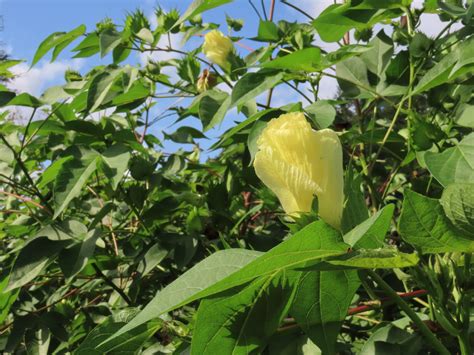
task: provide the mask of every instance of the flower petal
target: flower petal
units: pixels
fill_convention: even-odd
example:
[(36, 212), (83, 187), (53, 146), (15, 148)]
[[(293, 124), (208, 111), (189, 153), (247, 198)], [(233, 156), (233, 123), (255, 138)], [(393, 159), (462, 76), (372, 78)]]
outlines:
[(321, 218), (334, 227), (339, 228), (342, 216), (343, 202), (343, 182), (342, 147), (336, 133), (329, 129), (314, 131), (304, 117), (302, 112), (281, 115), (279, 118), (271, 120), (261, 134), (257, 142), (258, 151), (255, 157), (254, 165), (257, 176), (277, 195), (284, 210), (289, 214), (311, 211), (313, 196), (318, 195), (319, 213)]

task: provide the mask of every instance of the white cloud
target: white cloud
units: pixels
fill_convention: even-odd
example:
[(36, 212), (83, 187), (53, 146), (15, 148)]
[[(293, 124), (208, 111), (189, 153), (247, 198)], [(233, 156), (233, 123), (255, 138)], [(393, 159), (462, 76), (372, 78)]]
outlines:
[(36, 96), (41, 95), (44, 90), (51, 86), (62, 82), (65, 71), (69, 68), (76, 70), (79, 70), (83, 64), (83, 60), (77, 59), (73, 60), (64, 60), (51, 63), (42, 61), (40, 65), (30, 69), (27, 64), (23, 63), (11, 68), (11, 72), (17, 76), (8, 83), (9, 88), (18, 92), (26, 92)]
[[(163, 61), (167, 60), (181, 57), (182, 55), (178, 53), (170, 51), (149, 51), (145, 52), (139, 53), (139, 60), (142, 65), (146, 65), (150, 61)], [(161, 48), (168, 48), (171, 43), (171, 48), (179, 50), (181, 48), (182, 34), (178, 33), (179, 34), (171, 34), (168, 41), (168, 36), (164, 35), (160, 38), (156, 47)]]

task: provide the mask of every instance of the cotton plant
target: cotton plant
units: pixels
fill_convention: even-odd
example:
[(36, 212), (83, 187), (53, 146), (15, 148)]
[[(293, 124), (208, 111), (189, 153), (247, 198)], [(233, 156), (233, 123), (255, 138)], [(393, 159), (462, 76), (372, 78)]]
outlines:
[[(421, 7), (409, 0), (331, 2), (320, 14), (305, 2), (194, 0), (185, 11), (156, 9), (154, 20), (139, 10), (127, 14), (122, 24), (107, 18), (91, 29), (81, 25), (67, 32), (55, 32), (43, 41), (30, 61), (33, 67), (50, 55), (53, 61), (68, 56), (79, 58), (97, 57), (99, 65), (65, 72), (64, 81), (38, 97), (13, 90), (10, 69), (22, 61), (4, 58), (0, 64), (1, 79), (0, 160), (0, 353), (111, 354), (119, 353), (236, 354), (473, 354), (473, 345), (474, 159), (472, 60), (474, 19), (470, 2), (424, 1)], [(251, 21), (257, 33), (238, 32)], [(244, 6), (246, 19), (233, 18)], [(133, 61), (146, 55), (153, 59), (145, 63)]]

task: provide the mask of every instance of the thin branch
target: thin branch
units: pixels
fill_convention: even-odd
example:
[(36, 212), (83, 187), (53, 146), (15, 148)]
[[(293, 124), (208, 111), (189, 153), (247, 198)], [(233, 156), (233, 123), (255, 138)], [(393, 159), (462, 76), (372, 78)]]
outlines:
[(248, 0), (248, 1), (252, 8), (255, 12), (261, 21), (262, 20), (263, 20), (258, 10), (253, 3), (252, 0)]
[(275, 8), (275, 0), (271, 0), (270, 11), (269, 21), (273, 21), (274, 14)]
[(296, 6), (284, 0), (281, 0), (282, 3), (290, 7), (299, 12), (303, 15), (310, 19), (312, 22), (314, 19), (314, 18), (308, 14), (308, 13)]
[(23, 149), (28, 132), (30, 126), (35, 114), (36, 114), (37, 108), (35, 107), (32, 112), (29, 119), (24, 132), (21, 143), (21, 149)]
[(314, 102), (305, 94), (295, 86), (290, 83), (287, 81), (284, 80), (282, 81), (290, 87), (297, 92), (307, 100), (310, 104)]
[(130, 298), (126, 295), (124, 291), (121, 289), (103, 273), (97, 265), (96, 263), (92, 263), (92, 266), (96, 272), (96, 274), (104, 280), (104, 282), (114, 289), (130, 307), (134, 304), (133, 303)]
[(47, 208), (36, 202), (32, 199), (31, 198), (15, 194), (15, 193), (8, 192), (3, 190), (0, 190), (0, 194), (9, 196), (14, 197), (24, 202), (29, 203), (41, 209), (50, 214), (51, 214), (51, 211)]
[(262, 0), (260, 1), (262, 10), (265, 18), (265, 20), (269, 20), (268, 19), (265, 6), (264, 1), (265, 0)]
[(138, 143), (143, 144), (147, 131), (149, 122), (149, 108), (148, 106), (146, 110), (145, 121), (144, 128), (141, 136)]

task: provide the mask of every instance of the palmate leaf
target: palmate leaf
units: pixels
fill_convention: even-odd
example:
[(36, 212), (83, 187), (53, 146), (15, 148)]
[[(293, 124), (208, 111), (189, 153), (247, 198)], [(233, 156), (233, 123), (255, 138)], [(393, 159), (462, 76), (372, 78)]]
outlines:
[(73, 148), (70, 153), (75, 157), (71, 160), (68, 160), (61, 168), (54, 185), (54, 202), (55, 210), (53, 218), (57, 218), (67, 207), (72, 200), (79, 195), (88, 179), (97, 168), (97, 163), (99, 160), (99, 154), (95, 151), (82, 148)]
[(37, 50), (34, 56), (32, 63), (32, 67), (49, 51), (54, 48), (53, 56), (52, 61), (54, 61), (63, 49), (73, 41), (80, 36), (85, 33), (86, 29), (85, 25), (81, 25), (67, 33), (63, 32), (56, 32), (47, 37), (40, 45)]
[(39, 275), (44, 268), (55, 259), (60, 250), (62, 249), (70, 243), (70, 241), (52, 241), (45, 237), (39, 237), (26, 244), (21, 250), (17, 258), (10, 274), (8, 286), (4, 291), (9, 291), (22, 286), (29, 282)]
[(444, 212), (439, 200), (429, 198), (412, 191), (406, 190), (401, 214), (399, 222), (399, 227), (400, 233), (404, 240), (418, 249), (423, 253), (467, 252), (474, 252), (474, 239), (471, 239), (454, 227)]
[(247, 354), (261, 351), (286, 315), (293, 298), (296, 282), (301, 274), (297, 272), (278, 272), (267, 276), (260, 278), (249, 284), (234, 288), (202, 301), (198, 311), (192, 342), (191, 354)]
[(117, 333), (120, 334), (136, 327), (166, 312), (198, 299), (210, 296), (247, 283), (257, 278), (304, 266), (309, 266), (317, 263), (326, 257), (344, 254), (349, 246), (342, 241), (342, 236), (334, 229), (320, 220), (307, 226), (287, 240), (264, 254), (242, 250), (229, 250), (215, 253), (194, 267), (164, 289), (126, 326)]
[(278, 57), (275, 60), (266, 62), (260, 66), (264, 68), (275, 69), (288, 70), (299, 71), (314, 72), (322, 69), (321, 66), (321, 52), (319, 48), (313, 47), (315, 48), (307, 48), (300, 50), (294, 52), (284, 56)]
[(290, 313), (301, 326), (305, 332), (316, 345), (325, 353), (334, 354), (336, 339), (339, 333), (342, 321), (347, 315), (347, 311), (352, 301), (354, 294), (359, 287), (360, 282), (356, 271), (346, 270), (340, 270), (336, 271), (319, 271), (307, 272), (301, 277), (292, 307)]
[(427, 167), (434, 177), (444, 186), (455, 183), (469, 183), (474, 181), (474, 133), (471, 133), (459, 142), (455, 147), (449, 148), (440, 153), (426, 152), (424, 158)]
[(359, 30), (370, 27), (377, 22), (396, 17), (401, 14), (400, 7), (408, 5), (412, 1), (396, 0), (384, 1), (364, 0), (356, 2), (357, 6), (353, 6), (350, 1), (343, 4), (338, 4), (332, 5), (327, 8), (313, 21), (313, 25), (317, 30), (323, 41), (330, 42), (335, 42), (341, 39), (345, 33), (354, 28)]
[(236, 84), (232, 92), (231, 99), (231, 107), (239, 106), (256, 97), (267, 90), (272, 88), (282, 81), (283, 76), (283, 72), (278, 72), (266, 70), (262, 70), (254, 73), (248, 73), (241, 78)]
[(440, 202), (447, 216), (455, 226), (474, 238), (474, 184), (469, 184), (453, 184), (448, 186), (443, 192)]
[(105, 345), (101, 345), (102, 342), (126, 324), (127, 321), (131, 318), (129, 314), (132, 311), (124, 310), (116, 315), (108, 317), (105, 321), (100, 324), (91, 331), (77, 349), (75, 355), (96, 355), (108, 353), (109, 354), (135, 354), (145, 341), (153, 335), (156, 331), (162, 327), (162, 321), (156, 321), (138, 327), (132, 331), (118, 337), (112, 342), (110, 342)]
[(179, 19), (174, 26), (177, 26), (189, 19), (200, 14), (201, 13), (222, 5), (232, 2), (234, 0), (194, 0), (184, 13)]
[[(325, 263), (313, 265), (314, 271), (307, 271), (301, 276), (294, 302), (291, 309), (291, 313), (302, 327), (313, 342), (324, 352), (332, 355), (335, 351), (335, 342), (354, 295), (361, 283), (355, 270), (336, 270), (342, 266), (342, 262), (339, 266), (329, 264), (328, 270), (318, 271), (317, 269), (323, 267)], [(344, 235), (344, 241), (355, 248), (377, 248), (381, 246), (389, 227), (394, 208), (389, 205)], [(348, 266), (352, 261), (353, 253), (328, 259), (340, 260), (346, 259)], [(376, 266), (370, 255), (366, 267), (380, 267), (382, 263)]]
[[(197, 295), (202, 291), (236, 271), (262, 255), (260, 252), (237, 249), (229, 249), (214, 253), (196, 265), (158, 293), (152, 301), (133, 319), (125, 326), (118, 331), (116, 335), (124, 334), (149, 321), (163, 314), (179, 307), (198, 298)], [(110, 337), (111, 341), (115, 336)]]

